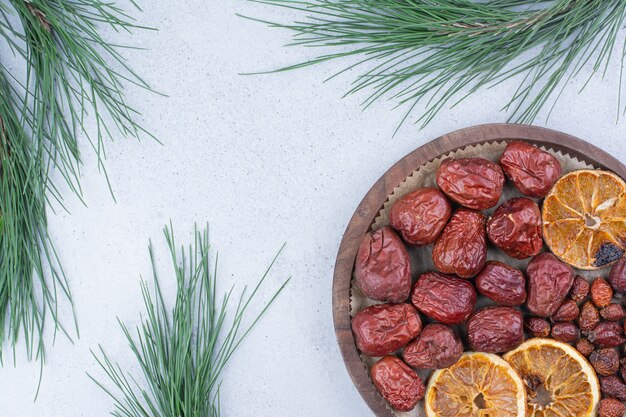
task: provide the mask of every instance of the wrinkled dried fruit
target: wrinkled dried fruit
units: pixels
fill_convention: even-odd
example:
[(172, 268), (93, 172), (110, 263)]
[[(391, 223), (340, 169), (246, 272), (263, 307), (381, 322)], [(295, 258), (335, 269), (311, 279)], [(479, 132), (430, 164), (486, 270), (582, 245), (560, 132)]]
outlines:
[(580, 314), (578, 318), (578, 324), (580, 328), (583, 332), (587, 332), (593, 330), (600, 321), (600, 317), (598, 311), (591, 301), (586, 301), (583, 305), (581, 309)]
[(586, 279), (581, 276), (576, 276), (571, 290), (570, 292), (570, 296), (575, 302), (579, 303), (583, 301), (588, 295), (590, 289), (590, 285)]
[(506, 175), (520, 191), (522, 194), (534, 197), (544, 197), (549, 191), (556, 181), (561, 175), (561, 165), (557, 158), (550, 154), (525, 142), (519, 141), (513, 141), (508, 144), (500, 158), (500, 163)]
[(531, 334), (535, 337), (545, 337), (549, 336), (551, 328), (549, 322), (543, 318), (531, 317), (526, 320), (525, 324)]
[(610, 271), (609, 276), (609, 281), (612, 286), (617, 293), (626, 293), (626, 257), (622, 257), (613, 265)]
[(620, 361), (620, 375), (625, 382), (626, 380), (626, 358), (622, 358)]
[(576, 342), (576, 348), (582, 355), (586, 357), (590, 355), (594, 350), (595, 348), (593, 344), (586, 339), (584, 338)]
[(601, 347), (616, 347), (626, 342), (626, 338), (623, 335), (623, 329), (618, 323), (612, 322), (600, 322), (588, 335), (589, 341)]
[(400, 233), (405, 241), (410, 244), (419, 246), (433, 243), (440, 234), (450, 217), (452, 211), (450, 203), (442, 192), (436, 188), (423, 188), (403, 196), (392, 205), (389, 215), (389, 219), (390, 225)]
[(464, 348), (460, 338), (456, 335), (452, 329), (447, 326), (437, 323), (433, 323), (424, 327), (422, 332), (419, 337), (404, 348), (403, 356), (405, 361), (413, 368), (428, 369), (438, 369), (447, 368), (457, 362), (463, 353)]
[(498, 307), (487, 307), (480, 310), (469, 319), (467, 326), (467, 331), (469, 343), (473, 350), (491, 353), (500, 353), (510, 351), (523, 342), (523, 319), (520, 311), (512, 307)]
[(597, 307), (604, 307), (609, 305), (613, 297), (613, 290), (608, 282), (603, 278), (596, 278), (591, 285), (590, 292), (591, 298), (594, 303)]
[(472, 284), (466, 280), (435, 272), (429, 272), (420, 276), (413, 288), (411, 299), (414, 306), (425, 315), (442, 323), (451, 325), (454, 324), (459, 324), (467, 320), (472, 312), (477, 299), (477, 295)]
[(591, 353), (589, 360), (598, 375), (607, 376), (611, 375), (616, 374), (619, 369), (620, 364), (619, 360), (620, 360), (618, 352), (614, 349), (610, 348), (603, 348), (605, 349), (600, 349)]
[(534, 315), (542, 317), (548, 317), (555, 313), (564, 300), (573, 285), (574, 277), (574, 271), (570, 266), (558, 260), (555, 256), (548, 252), (544, 252), (532, 258), (527, 267), (528, 290), (527, 305), (530, 312)]
[(626, 317), (626, 311), (623, 306), (619, 304), (613, 303), (605, 307), (600, 311), (600, 315), (605, 319), (611, 321), (619, 321)]
[(463, 278), (469, 278), (475, 276), (484, 266), (487, 253), (487, 248), (485, 228), (485, 216), (479, 212), (459, 208), (452, 216), (442, 233), (433, 246), (432, 256), (435, 267), (442, 273), (455, 274)]
[(503, 263), (496, 261), (488, 261), (475, 279), (475, 284), (478, 292), (501, 305), (510, 306), (522, 305), (526, 299), (526, 279), (521, 271)]
[(390, 227), (386, 227), (367, 234), (361, 242), (357, 255), (355, 266), (356, 280), (357, 284), (365, 296), (374, 300), (395, 303), (407, 301), (411, 288), (411, 272), (409, 255), (400, 237)]
[(622, 402), (615, 398), (608, 397), (603, 399), (599, 402), (598, 413), (598, 417), (622, 417), (626, 411), (626, 406)]
[(574, 320), (578, 317), (579, 313), (579, 309), (577, 305), (574, 301), (570, 299), (566, 299), (561, 305), (552, 317), (552, 321), (557, 322), (569, 322)]
[(422, 329), (422, 322), (416, 309), (411, 304), (382, 304), (369, 307), (356, 314), (352, 321), (352, 329), (354, 333), (356, 344), (359, 350), (367, 355), (377, 357), (389, 354), (404, 346), (419, 335)]
[(552, 327), (551, 334), (552, 338), (559, 341), (568, 343), (577, 341), (580, 337), (580, 332), (577, 326), (571, 322), (561, 322), (555, 323)]
[(619, 377), (615, 376), (608, 376), (606, 377), (600, 377), (601, 392), (605, 395), (610, 397), (614, 397), (622, 401), (626, 401), (626, 385)]
[(424, 396), (425, 392), (425, 387), (423, 381), (412, 369), (399, 359), (393, 356), (386, 356), (372, 366), (371, 371), (371, 377), (374, 384), (383, 397), (389, 404), (393, 408), (399, 411), (411, 411)]
[(527, 198), (513, 198), (507, 201), (498, 207), (487, 223), (487, 233), (491, 242), (509, 256), (519, 259), (524, 259), (538, 254), (541, 250), (543, 245), (542, 234), (542, 227), (541, 214), (538, 205), (533, 201)]
[(447, 159), (442, 162), (436, 173), (436, 183), (446, 195), (456, 202), (470, 209), (482, 210), (495, 206), (500, 198), (505, 179), (502, 169), (499, 165), (482, 158), (463, 158), (459, 159)]

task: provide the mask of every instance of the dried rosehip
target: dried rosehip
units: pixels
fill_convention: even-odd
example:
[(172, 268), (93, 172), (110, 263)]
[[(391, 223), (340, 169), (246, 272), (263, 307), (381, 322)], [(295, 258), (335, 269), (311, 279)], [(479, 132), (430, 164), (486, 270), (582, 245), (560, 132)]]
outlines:
[(613, 265), (610, 271), (609, 276), (609, 281), (612, 286), (617, 293), (626, 293), (626, 257), (622, 257)]
[(581, 309), (580, 314), (578, 318), (578, 324), (580, 328), (583, 332), (587, 332), (591, 330), (597, 326), (600, 321), (600, 317), (598, 311), (591, 301), (586, 301), (583, 305)]
[(592, 343), (587, 340), (587, 339), (583, 338), (576, 342), (576, 348), (582, 355), (586, 357), (590, 355), (594, 350), (595, 348)]
[(480, 310), (469, 319), (467, 326), (468, 339), (472, 350), (494, 353), (498, 353), (510, 351), (523, 342), (523, 320), (521, 312), (513, 307), (497, 307), (486, 307)]
[(611, 321), (619, 321), (626, 317), (626, 311), (623, 306), (619, 304), (613, 303), (605, 307), (600, 311), (600, 315), (605, 319)]
[(403, 357), (406, 362), (413, 368), (428, 369), (442, 369), (451, 366), (459, 360), (464, 350), (462, 342), (452, 329), (447, 326), (437, 323), (433, 323), (424, 327), (422, 332), (419, 337), (404, 348)]
[(577, 305), (574, 301), (570, 299), (566, 299), (552, 317), (552, 321), (557, 322), (569, 322), (574, 320), (578, 317), (579, 313), (579, 309)]
[(435, 272), (429, 272), (420, 276), (413, 288), (411, 299), (414, 306), (425, 315), (442, 323), (450, 325), (455, 324), (459, 324), (467, 320), (472, 312), (477, 299), (477, 295), (471, 283), (466, 280)]
[(410, 244), (419, 246), (433, 243), (439, 235), (448, 221), (452, 211), (450, 203), (442, 192), (436, 188), (423, 188), (402, 197), (392, 205), (389, 215), (389, 219), (390, 225), (400, 233), (405, 241)]
[(356, 281), (364, 295), (374, 300), (383, 301), (394, 303), (403, 302), (408, 298), (411, 288), (411, 272), (409, 255), (403, 243), (397, 234), (390, 227), (386, 227), (367, 234), (362, 241), (358, 251), (355, 265)]
[(399, 411), (411, 411), (424, 396), (425, 392), (425, 387), (421, 378), (408, 366), (401, 360), (394, 356), (386, 356), (374, 364), (371, 369), (371, 377), (374, 384), (383, 397), (389, 404), (393, 408)]
[(578, 303), (582, 302), (588, 295), (590, 288), (590, 286), (586, 279), (581, 276), (576, 276), (571, 290), (570, 295), (571, 299)]
[(622, 417), (626, 411), (626, 406), (622, 402), (615, 398), (608, 397), (603, 399), (599, 402), (598, 413), (598, 417)]
[(580, 337), (580, 332), (577, 326), (571, 322), (561, 322), (555, 323), (552, 327), (551, 334), (552, 338), (559, 341), (568, 343), (577, 341)]
[(620, 361), (620, 375), (625, 382), (626, 380), (626, 358), (622, 358)]
[(377, 357), (386, 355), (395, 351), (404, 346), (419, 335), (422, 329), (422, 323), (418, 313), (411, 304), (382, 304), (368, 307), (355, 315), (352, 321), (352, 329), (354, 333), (356, 344), (359, 350), (367, 355)]
[(588, 335), (589, 341), (601, 347), (616, 347), (626, 342), (626, 339), (623, 335), (623, 329), (618, 323), (612, 322), (600, 322)]
[(482, 210), (495, 206), (499, 199), (503, 188), (505, 177), (500, 166), (490, 161), (480, 158), (463, 158), (461, 159), (447, 159), (442, 162), (437, 171), (436, 176), (436, 183), (446, 195), (456, 202), (470, 209)]
[(526, 299), (526, 279), (521, 271), (503, 263), (496, 261), (488, 261), (475, 279), (477, 291), (501, 305), (510, 306), (522, 305)]
[(435, 267), (442, 272), (455, 274), (463, 278), (469, 278), (474, 276), (481, 270), (485, 263), (487, 252), (487, 247), (485, 229), (485, 216), (479, 212), (459, 208), (452, 216), (442, 233), (433, 246), (432, 257)]
[(613, 290), (608, 282), (603, 278), (596, 278), (591, 285), (590, 294), (591, 294), (591, 298), (595, 305), (599, 307), (604, 307), (609, 305), (613, 297)]
[(525, 325), (529, 330), (533, 337), (545, 337), (549, 336), (551, 328), (549, 322), (543, 318), (531, 317), (526, 320)]
[(558, 260), (555, 256), (548, 252), (544, 252), (532, 258), (527, 267), (528, 289), (527, 306), (530, 312), (534, 315), (542, 317), (548, 317), (555, 313), (564, 300), (571, 288), (574, 280), (574, 271), (570, 266)]
[(556, 181), (561, 175), (561, 165), (557, 158), (546, 152), (533, 146), (528, 143), (520, 141), (513, 141), (508, 144), (500, 158), (499, 162), (507, 176), (520, 191), (522, 194), (534, 197), (545, 197)]
[(543, 245), (541, 213), (537, 204), (533, 201), (527, 198), (512, 198), (498, 207), (487, 223), (487, 233), (490, 240), (494, 245), (510, 256), (519, 259), (524, 259), (538, 254), (541, 250)]
[(605, 377), (600, 377), (601, 390), (603, 394), (610, 397), (614, 397), (622, 401), (626, 401), (626, 385), (619, 377), (615, 376), (607, 376)]
[(620, 363), (619, 353), (614, 349), (608, 348), (604, 348), (593, 352), (589, 357), (589, 361), (598, 375), (607, 376), (616, 374), (619, 369)]

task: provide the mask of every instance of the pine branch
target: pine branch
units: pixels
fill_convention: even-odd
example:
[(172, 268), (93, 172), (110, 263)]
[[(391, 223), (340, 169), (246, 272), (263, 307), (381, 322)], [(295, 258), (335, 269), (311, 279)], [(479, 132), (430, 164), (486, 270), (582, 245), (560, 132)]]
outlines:
[[(247, 311), (267, 277), (278, 255), (272, 261), (251, 293), (246, 295), (246, 288), (236, 301), (232, 288), (220, 299), (217, 288), (217, 256), (213, 264), (209, 253), (208, 228), (203, 231), (196, 230), (194, 243), (185, 251), (183, 246), (179, 254), (171, 226), (165, 229), (165, 236), (174, 266), (177, 291), (174, 307), (169, 309), (166, 305), (160, 285), (152, 245), (150, 245), (150, 256), (152, 261), (154, 291), (150, 292), (147, 283), (141, 283), (146, 311), (146, 317), (134, 332), (121, 322), (122, 330), (139, 365), (145, 384), (136, 382), (140, 379), (124, 370), (107, 355), (102, 347), (94, 356), (106, 375), (108, 384), (99, 381), (90, 375), (91, 379), (113, 399), (115, 407), (111, 414), (117, 417), (181, 417), (220, 416), (220, 387), (222, 371), (238, 347), (284, 288), (289, 280), (283, 283), (254, 319), (248, 324), (244, 323)], [(228, 320), (228, 313), (234, 306), (234, 316)]]

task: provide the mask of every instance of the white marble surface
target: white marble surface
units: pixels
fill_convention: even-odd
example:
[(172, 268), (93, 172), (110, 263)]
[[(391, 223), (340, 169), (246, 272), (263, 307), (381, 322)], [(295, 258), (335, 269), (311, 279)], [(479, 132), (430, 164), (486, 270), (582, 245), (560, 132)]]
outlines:
[[(268, 19), (289, 19), (290, 13), (239, 0), (179, 1), (165, 0), (146, 5), (139, 21), (160, 31), (136, 33), (131, 42), (148, 50), (127, 53), (131, 65), (168, 98), (128, 89), (128, 101), (143, 113), (142, 122), (164, 142), (164, 146), (146, 139), (141, 143), (120, 138), (109, 144), (107, 166), (118, 203), (114, 202), (89, 150), (85, 145), (83, 180), (87, 208), (68, 193), (66, 202), (71, 213), (51, 214), (50, 227), (72, 287), (82, 336), (72, 344), (62, 336), (49, 346), (40, 397), (33, 402), (40, 366), (27, 362), (19, 348), (15, 368), (10, 360), (0, 372), (0, 417), (50, 417), (105, 416), (112, 408), (112, 401), (87, 378), (85, 372), (102, 375), (90, 353), (100, 342), (126, 369), (137, 370), (115, 318), (136, 325), (143, 307), (138, 280), (150, 274), (147, 246), (150, 237), (159, 249), (161, 269), (168, 272), (161, 229), (171, 218), (181, 242), (190, 237), (194, 222), (210, 222), (213, 245), (220, 250), (222, 286), (253, 284), (283, 241), (289, 243), (262, 295), (268, 296), (280, 281), (291, 275), (294, 279), (226, 369), (222, 391), (224, 415), (244, 417), (297, 416), (372, 416), (352, 384), (336, 346), (331, 313), (331, 282), (336, 251), (349, 218), (365, 193), (390, 165), (422, 143), (449, 131), (475, 124), (507, 121), (499, 109), (516, 86), (510, 82), (475, 95), (453, 110), (445, 110), (424, 130), (405, 125), (394, 139), (390, 136), (403, 114), (391, 111), (392, 103), (382, 102), (362, 113), (359, 103), (363, 96), (340, 99), (352, 79), (347, 75), (322, 85), (322, 81), (342, 67), (336, 62), (295, 72), (260, 76), (240, 76), (242, 72), (273, 69), (314, 56), (315, 50), (283, 47), (290, 34), (235, 16), (237, 12)], [(566, 91), (547, 122), (536, 122), (586, 139), (626, 162), (625, 119), (615, 124), (617, 60), (604, 81), (596, 77), (582, 94), (577, 96), (578, 82)], [(172, 295), (172, 281), (164, 284)]]

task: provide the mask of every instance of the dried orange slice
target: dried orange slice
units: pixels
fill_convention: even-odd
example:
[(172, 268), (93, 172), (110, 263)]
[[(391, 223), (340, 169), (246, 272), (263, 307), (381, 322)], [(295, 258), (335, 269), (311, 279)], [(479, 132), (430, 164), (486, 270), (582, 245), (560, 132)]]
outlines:
[(524, 387), (521, 379), (509, 364), (497, 355), (478, 352), (467, 352), (455, 364), (448, 368), (435, 371), (432, 376), (428, 385), (425, 400), (425, 408), (427, 417), (525, 417), (526, 396)]
[(525, 385), (527, 393), (526, 417), (595, 417), (600, 395), (598, 379), (592, 367), (579, 352), (567, 344), (550, 339), (535, 338), (527, 341), (514, 350), (504, 355), (504, 359), (515, 369), (522, 379)]
[(543, 230), (544, 238), (551, 251), (562, 260), (579, 269), (591, 270), (612, 264), (621, 257), (626, 247), (626, 184), (623, 179), (611, 172), (600, 170), (577, 170), (569, 173), (559, 179), (545, 198), (542, 209)]

